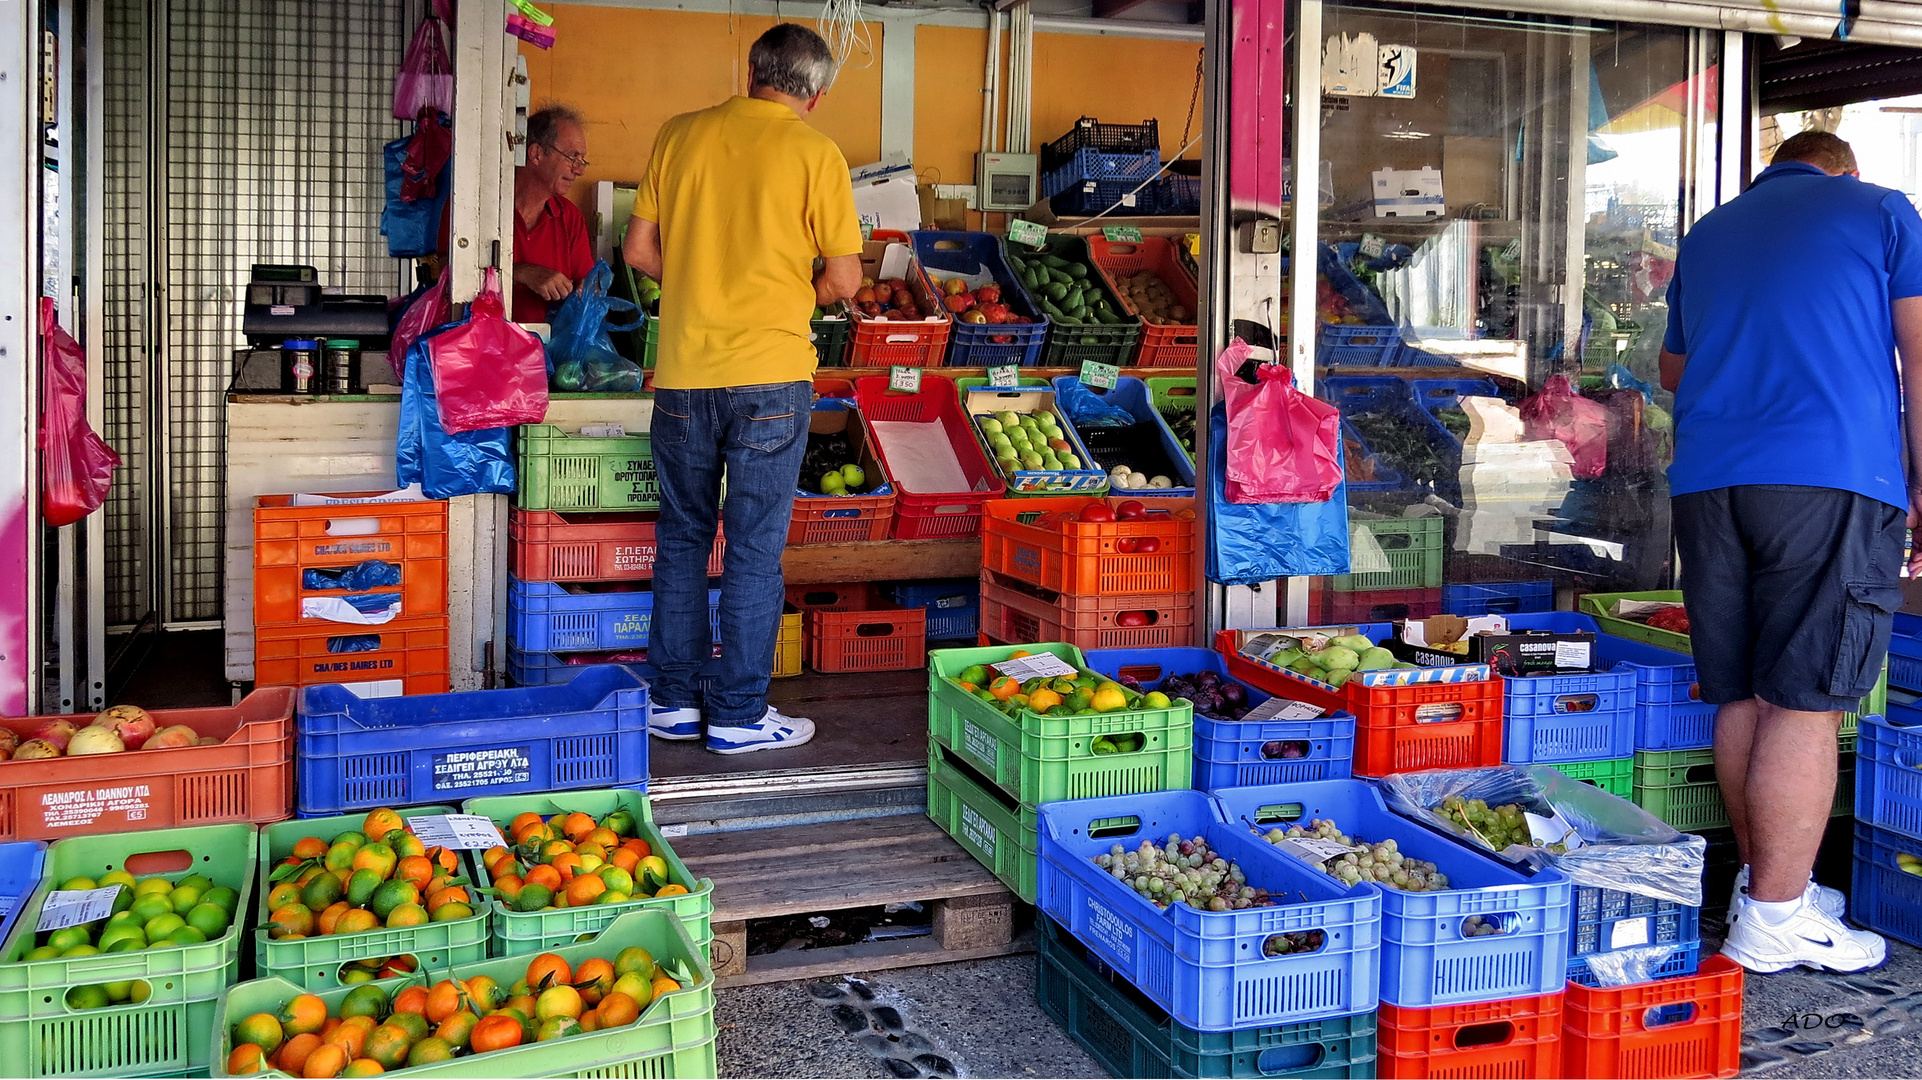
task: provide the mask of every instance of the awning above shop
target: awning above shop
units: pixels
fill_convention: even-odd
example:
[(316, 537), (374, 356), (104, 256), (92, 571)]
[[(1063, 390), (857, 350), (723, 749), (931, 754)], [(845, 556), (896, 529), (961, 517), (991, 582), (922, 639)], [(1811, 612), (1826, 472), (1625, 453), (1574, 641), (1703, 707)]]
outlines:
[(1878, 100), (1922, 94), (1922, 50), (1851, 42), (1807, 41), (1785, 48), (1772, 41), (1764, 45), (1760, 60), (1761, 111), (1765, 114), (1835, 107), (1867, 100)]
[[(1692, 0), (1511, 0), (1502, 10), (1520, 13), (1557, 15), (1603, 20), (1690, 26), (1801, 38), (1808, 42), (1843, 42), (1860, 45), (1886, 45), (1922, 48), (1922, 3), (1899, 0), (1755, 0), (1745, 3), (1711, 3)], [(1436, 6), (1482, 6), (1486, 5), (1445, 3)]]

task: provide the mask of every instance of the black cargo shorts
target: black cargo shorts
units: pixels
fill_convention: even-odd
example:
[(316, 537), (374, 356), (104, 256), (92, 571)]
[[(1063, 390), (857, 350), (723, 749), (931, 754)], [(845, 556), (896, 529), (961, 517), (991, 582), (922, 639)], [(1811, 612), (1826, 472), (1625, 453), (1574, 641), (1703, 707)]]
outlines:
[(1879, 678), (1889, 643), (1893, 614), (1903, 601), (1898, 582), (1904, 552), (1906, 515), (1895, 507), (1846, 490), (1792, 485), (1742, 485), (1673, 497), (1674, 527), (1702, 701), (1720, 704), (1757, 697), (1781, 709), (1856, 712)]

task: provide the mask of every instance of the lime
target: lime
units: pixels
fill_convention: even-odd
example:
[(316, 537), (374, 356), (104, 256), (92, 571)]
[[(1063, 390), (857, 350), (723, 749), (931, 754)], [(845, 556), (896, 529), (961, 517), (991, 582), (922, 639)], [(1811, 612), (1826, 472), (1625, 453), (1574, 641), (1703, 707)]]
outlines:
[(155, 918), (165, 914), (173, 913), (172, 905), (166, 896), (149, 894), (141, 897), (129, 909), (139, 922), (143, 925)]
[(191, 909), (185, 916), (189, 926), (197, 930), (209, 940), (219, 937), (225, 933), (230, 923), (230, 919), (227, 912), (216, 904), (204, 902)]
[[(117, 925), (110, 925), (102, 932), (97, 943), (102, 950), (108, 952), (123, 951), (128, 948), (138, 949), (146, 947), (147, 939), (143, 930), (138, 924), (122, 923)], [(131, 941), (132, 945), (124, 944)]]
[(164, 878), (150, 877), (139, 881), (133, 889), (137, 898), (155, 894), (162, 895), (169, 894), (174, 886)]
[(342, 1000), (339, 1007), (339, 1016), (344, 1019), (356, 1016), (369, 1016), (378, 1019), (385, 1016), (389, 1009), (389, 999), (385, 990), (377, 986), (365, 985), (350, 991)]
[(172, 911), (183, 915), (199, 904), (203, 897), (204, 890), (196, 886), (191, 886), (182, 884), (175, 887), (169, 897), (172, 902)]
[(186, 925), (186, 920), (181, 916), (170, 911), (148, 921), (144, 926), (148, 939), (154, 941), (168, 937), (177, 929)]
[(59, 891), (89, 891), (99, 887), (94, 879), (78, 876), (67, 879), (58, 886)]
[(141, 926), (142, 922), (135, 913), (129, 910), (115, 912), (107, 921), (107, 927), (123, 925)]
[(355, 831), (348, 831), (336, 835), (330, 842), (330, 847), (337, 845), (346, 844), (356, 848), (363, 846), (369, 841), (363, 833)]
[(110, 1003), (110, 995), (105, 985), (91, 984), (72, 987), (64, 997), (68, 1007), (77, 1010), (101, 1009)]
[(130, 910), (137, 899), (133, 887), (122, 884), (115, 895), (113, 907), (116, 914), (122, 913)]
[(114, 870), (100, 876), (97, 880), (100, 887), (116, 884), (121, 885), (130, 890), (137, 885), (136, 879), (129, 873), (124, 870)]
[(184, 946), (205, 943), (208, 939), (207, 935), (190, 925), (183, 925), (176, 928), (169, 934), (168, 939), (172, 944)]
[(130, 996), (130, 1003), (139, 1004), (146, 1002), (149, 998), (151, 993), (151, 985), (146, 980), (136, 980), (133, 984)]
[(90, 944), (81, 944), (65, 950), (61, 954), (61, 959), (70, 959), (97, 955), (101, 952), (98, 948)]
[(42, 945), (28, 952), (22, 959), (28, 962), (39, 961), (58, 958), (61, 951), (49, 945)]
[(84, 926), (72, 926), (51, 932), (45, 944), (63, 952), (78, 945), (90, 944), (92, 936)]
[(237, 908), (239, 899), (237, 891), (231, 888), (221, 886), (208, 889), (202, 896), (202, 902), (215, 904), (223, 909), (231, 920)]
[(202, 874), (191, 874), (183, 878), (173, 886), (176, 890), (190, 887), (204, 892), (214, 886), (213, 880)]
[(110, 1001), (117, 1003), (125, 1002), (130, 998), (134, 984), (133, 980), (105, 984), (104, 988)]

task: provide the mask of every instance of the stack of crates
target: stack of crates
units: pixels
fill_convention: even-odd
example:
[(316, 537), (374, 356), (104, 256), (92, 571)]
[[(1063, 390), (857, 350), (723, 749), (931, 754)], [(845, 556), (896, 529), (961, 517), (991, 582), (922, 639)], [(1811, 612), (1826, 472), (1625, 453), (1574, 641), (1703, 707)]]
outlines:
[(1054, 212), (1067, 216), (1095, 215), (1116, 207), (1121, 216), (1154, 212), (1157, 187), (1150, 182), (1160, 170), (1161, 151), (1157, 120), (1149, 119), (1138, 125), (1105, 123), (1090, 117), (1081, 117), (1070, 131), (1044, 145), (1040, 157), (1041, 193), (1053, 200)]
[[(983, 644), (1016, 644), (1029, 641), (1064, 641), (1082, 649), (1163, 648), (1193, 641), (1196, 599), (1195, 556), (1198, 529), (1193, 499), (1063, 496), (992, 502), (985, 507), (980, 603), (980, 636)], [(1100, 503), (1111, 514), (1129, 502), (1145, 508), (1145, 516), (1127, 520), (1083, 520), (1082, 512)]]
[(1504, 614), (1512, 630), (1595, 634), (1586, 671), (1510, 678), (1506, 680), (1504, 761), (1511, 764), (1547, 765), (1622, 797), (1630, 797), (1638, 708), (1638, 689), (1647, 668), (1625, 663), (1624, 650), (1633, 652), (1642, 646), (1597, 634), (1593, 619), (1574, 613), (1548, 612)]
[(449, 688), (448, 524), (445, 500), (373, 501), (381, 492), (353, 492), (316, 496), (270, 495), (254, 499), (254, 648), (256, 685), (301, 687), (335, 683), (351, 685), (368, 696), (437, 693)]
[(1056, 715), (986, 701), (1000, 665), (1010, 662), (1018, 650), (1053, 657), (1091, 684), (1102, 676), (1078, 648), (1063, 642), (935, 650), (929, 653), (929, 817), (1026, 902), (1036, 901), (1038, 807), (1057, 800), (1188, 789), (1193, 778), (1193, 712), (1185, 699), (1162, 708), (1136, 707), (1112, 712)]
[[(1424, 618), (1441, 612), (1445, 520), (1438, 514), (1415, 517), (1383, 517), (1351, 509), (1349, 529), (1369, 532), (1389, 564), (1389, 570), (1330, 576), (1316, 598), (1311, 598), (1311, 610), (1321, 625), (1392, 620), (1396, 618)], [(1406, 613), (1377, 616), (1376, 610), (1385, 605), (1406, 605)]]
[(1910, 944), (1922, 944), (1922, 854), (1922, 772), (1916, 768), (1922, 757), (1922, 710), (1912, 704), (1891, 702), (1888, 717), (1869, 716), (1862, 721), (1855, 804), (1854, 851), (1850, 891), (1852, 916), (1867, 927)]
[(808, 664), (818, 672), (843, 673), (912, 670), (922, 667), (926, 653), (928, 609), (904, 606), (884, 597), (880, 588), (871, 582), (787, 586), (787, 607), (800, 611)]

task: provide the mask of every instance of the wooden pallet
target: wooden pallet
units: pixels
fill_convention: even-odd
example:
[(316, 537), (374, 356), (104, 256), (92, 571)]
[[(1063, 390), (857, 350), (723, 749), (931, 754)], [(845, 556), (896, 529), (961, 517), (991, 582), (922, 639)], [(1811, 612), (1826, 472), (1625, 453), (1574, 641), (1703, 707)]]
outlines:
[[(694, 874), (714, 881), (713, 960), (718, 986), (725, 987), (1004, 955), (1030, 947), (1013, 934), (1015, 897), (989, 872), (922, 814), (899, 814), (851, 821), (689, 835), (673, 843)], [(747, 955), (747, 925), (750, 920), (827, 912), (913, 901), (932, 906), (933, 935), (751, 957)]]

